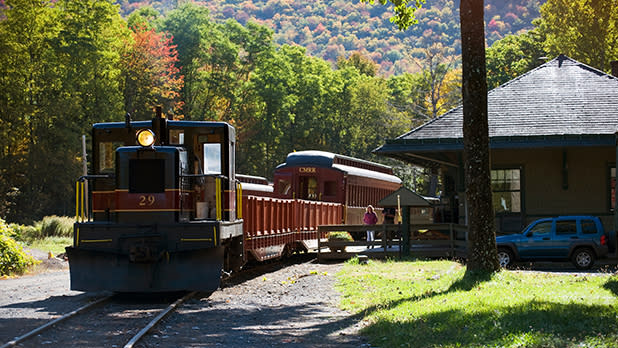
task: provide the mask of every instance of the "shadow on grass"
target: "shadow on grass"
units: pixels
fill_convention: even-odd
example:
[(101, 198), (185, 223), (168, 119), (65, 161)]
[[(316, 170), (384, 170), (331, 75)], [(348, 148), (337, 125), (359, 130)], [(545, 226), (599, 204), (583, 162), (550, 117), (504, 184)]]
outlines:
[(618, 297), (618, 278), (614, 276), (614, 277), (608, 279), (608, 280), (603, 286), (604, 289), (611, 291), (614, 295)]
[[(406, 342), (414, 342), (414, 347), (431, 347), (440, 345), (469, 346), (500, 346), (513, 344), (517, 341), (524, 346), (562, 347), (573, 344), (572, 339), (593, 344), (615, 342), (617, 324), (615, 310), (608, 306), (577, 304), (562, 304), (539, 301), (531, 301), (521, 305), (512, 307), (499, 307), (487, 312), (451, 310), (432, 313), (407, 322), (392, 322), (388, 320), (380, 320), (365, 330), (372, 337), (388, 331), (392, 337), (392, 342), (398, 346)], [(607, 334), (615, 336), (602, 336)]]
[(380, 304), (375, 306), (371, 306), (364, 310), (365, 315), (369, 315), (377, 310), (381, 310), (393, 308), (408, 302), (414, 302), (431, 298), (435, 296), (441, 296), (452, 292), (461, 291), (469, 291), (487, 281), (491, 280), (493, 273), (489, 272), (475, 271), (466, 271), (463, 277), (454, 282), (448, 289), (440, 291), (429, 291), (421, 294), (406, 298), (402, 298), (395, 301), (391, 301), (385, 304)]
[[(558, 347), (575, 346), (574, 341), (586, 343), (596, 347), (615, 347), (612, 342), (617, 342), (618, 312), (612, 306), (592, 305), (577, 303), (566, 304), (534, 300), (514, 306), (495, 306), (491, 311), (483, 311), (473, 308), (439, 311), (407, 320), (398, 316), (396, 321), (383, 317), (364, 330), (371, 337), (383, 337), (385, 332), (389, 333), (388, 337), (383, 339), (386, 346), (405, 346), (410, 343), (412, 347), (456, 346), (509, 346), (517, 342), (517, 346), (534, 347)], [(467, 271), (462, 278), (456, 281), (445, 291), (435, 291), (390, 302), (380, 306), (379, 310), (392, 309), (402, 304), (419, 301), (460, 291), (466, 292), (470, 291), (470, 296), (476, 296), (472, 290), (492, 279), (493, 273)], [(611, 279), (603, 286), (618, 297), (618, 279)], [(365, 315), (378, 310), (375, 306), (365, 311)]]

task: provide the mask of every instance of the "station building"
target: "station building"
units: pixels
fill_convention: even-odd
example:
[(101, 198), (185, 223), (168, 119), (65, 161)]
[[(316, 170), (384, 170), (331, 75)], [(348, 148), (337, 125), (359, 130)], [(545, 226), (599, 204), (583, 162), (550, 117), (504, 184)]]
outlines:
[[(562, 54), (554, 59), (488, 92), (488, 113), (492, 191), (497, 234), (520, 232), (527, 223), (539, 218), (559, 215), (582, 214), (599, 216), (603, 221), (606, 229), (613, 229), (615, 218), (615, 184), (617, 155), (618, 102), (618, 62), (612, 62), (612, 76)], [(460, 106), (380, 146), (373, 153), (398, 159), (416, 166), (427, 168), (440, 175), (443, 207), (445, 207), (447, 220), (467, 225), (463, 149), (463, 107)]]

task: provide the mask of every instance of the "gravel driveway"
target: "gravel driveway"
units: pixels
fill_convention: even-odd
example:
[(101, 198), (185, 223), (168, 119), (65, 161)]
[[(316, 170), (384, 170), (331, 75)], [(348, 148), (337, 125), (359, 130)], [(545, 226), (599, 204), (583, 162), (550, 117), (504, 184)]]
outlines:
[[(210, 295), (192, 299), (152, 331), (148, 337), (139, 343), (137, 347), (276, 347), (280, 346), (307, 347), (370, 347), (358, 332), (361, 325), (358, 318), (337, 308), (339, 294), (334, 290), (335, 275), (341, 268), (341, 264), (318, 264), (304, 260), (297, 260), (286, 264), (269, 264), (256, 267), (225, 283), (222, 288)], [(54, 262), (45, 272), (11, 279), (0, 279), (0, 345), (60, 315), (70, 311), (103, 294), (78, 292), (69, 290), (70, 281), (66, 263)]]

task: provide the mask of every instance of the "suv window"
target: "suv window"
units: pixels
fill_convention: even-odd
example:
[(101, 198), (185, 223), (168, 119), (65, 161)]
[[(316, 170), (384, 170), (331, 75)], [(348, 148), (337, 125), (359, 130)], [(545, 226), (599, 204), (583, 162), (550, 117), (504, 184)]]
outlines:
[(545, 222), (541, 222), (532, 227), (530, 231), (528, 232), (533, 236), (538, 236), (549, 235), (551, 231), (552, 223), (551, 221), (547, 221)]
[(563, 235), (576, 234), (577, 232), (577, 225), (575, 220), (563, 220), (559, 221), (556, 221), (556, 235)]
[(581, 221), (581, 225), (582, 233), (585, 234), (597, 234), (598, 230), (595, 221), (591, 220), (583, 220)]

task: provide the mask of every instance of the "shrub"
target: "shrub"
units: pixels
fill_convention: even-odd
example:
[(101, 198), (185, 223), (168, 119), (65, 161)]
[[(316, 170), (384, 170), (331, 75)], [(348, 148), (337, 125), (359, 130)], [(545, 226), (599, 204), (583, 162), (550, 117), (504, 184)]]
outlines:
[(4, 220), (0, 218), (0, 235), (9, 237), (13, 238), (16, 234), (15, 230), (9, 227)]
[(34, 240), (43, 238), (41, 230), (40, 222), (36, 222), (34, 226), (30, 226), (15, 224), (13, 223), (8, 225), (8, 229), (12, 233), (7, 235), (18, 241), (30, 243)]
[(352, 237), (349, 232), (343, 231), (333, 231), (328, 233), (327, 238), (330, 241), (355, 241)]
[[(352, 237), (349, 232), (343, 231), (333, 231), (328, 233), (327, 238), (329, 242), (336, 242), (351, 241), (355, 241)], [(329, 245), (330, 250), (334, 252), (342, 252), (346, 250), (346, 246), (335, 246)]]
[(38, 263), (33, 257), (25, 253), (23, 249), (11, 236), (17, 233), (7, 225), (4, 221), (0, 219), (0, 275), (22, 274), (35, 264)]
[(44, 217), (40, 224), (41, 237), (71, 237), (73, 233), (73, 226), (75, 222), (75, 219), (70, 217), (61, 217), (53, 215)]

